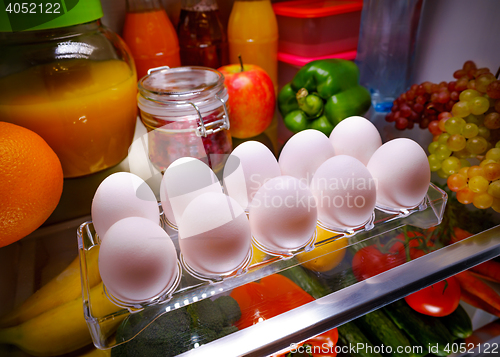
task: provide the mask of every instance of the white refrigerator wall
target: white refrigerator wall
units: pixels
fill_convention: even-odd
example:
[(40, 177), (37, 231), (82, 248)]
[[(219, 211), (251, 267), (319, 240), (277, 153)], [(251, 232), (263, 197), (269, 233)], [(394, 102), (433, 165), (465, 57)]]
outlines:
[(453, 80), (452, 76), (454, 71), (462, 68), (463, 63), (468, 60), (474, 60), (478, 67), (487, 67), (495, 74), (500, 65), (500, 0), (426, 0), (423, 7), (416, 50), (414, 78), (413, 83), (420, 83), (426, 81), (436, 82)]

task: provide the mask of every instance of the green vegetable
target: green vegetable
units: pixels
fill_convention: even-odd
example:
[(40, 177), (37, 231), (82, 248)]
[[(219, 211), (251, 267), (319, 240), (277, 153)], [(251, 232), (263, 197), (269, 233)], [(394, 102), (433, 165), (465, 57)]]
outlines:
[(466, 338), (472, 335), (473, 332), (471, 319), (463, 307), (460, 304), (455, 311), (449, 315), (439, 318), (447, 328), (454, 337), (459, 338)]
[(297, 109), (290, 112), (286, 114), (284, 118), (284, 122), (287, 128), (294, 133), (296, 133), (303, 130), (308, 129), (309, 123), (309, 121), (305, 113), (301, 110)]
[(384, 309), (394, 322), (409, 335), (423, 346), (427, 348), (431, 347), (435, 349), (431, 351), (439, 356), (447, 356), (445, 349), (447, 344), (453, 343), (453, 337), (443, 323), (438, 318), (421, 314), (413, 310), (403, 299), (386, 306)]
[(283, 118), (284, 118), (286, 114), (299, 109), (298, 103), (296, 99), (296, 92), (291, 88), (291, 83), (287, 83), (281, 90), (278, 94), (277, 100), (280, 103), (278, 108)]
[(205, 299), (193, 304), (189, 305), (187, 308), (189, 314), (191, 315), (193, 324), (196, 327), (205, 327), (218, 333), (222, 330), (226, 319), (219, 307), (213, 301), (209, 299)]
[(133, 327), (136, 321), (152, 319), (157, 311), (153, 309), (146, 309), (136, 314), (132, 314), (133, 318), (125, 320), (117, 331), (116, 336), (117, 343), (128, 341), (111, 349), (111, 357), (175, 356), (191, 349), (198, 345), (206, 344), (218, 338), (225, 336), (238, 330), (232, 323), (238, 320), (241, 315), (240, 309), (236, 301), (231, 296), (222, 296), (214, 301), (205, 299), (185, 307), (180, 308), (161, 315), (136, 336), (134, 337), (136, 331)]
[(327, 295), (332, 291), (320, 282), (317, 277), (310, 273), (299, 265), (290, 268), (285, 270), (280, 273), (285, 276), (291, 280), (306, 292), (314, 298), (317, 299)]
[(376, 310), (358, 318), (354, 321), (375, 345), (391, 346), (392, 350), (391, 356), (398, 357), (416, 357), (420, 354), (406, 352), (398, 353), (398, 348), (403, 351), (413, 351), (412, 345), (407, 337), (382, 310)]
[[(362, 115), (367, 111), (371, 104), (370, 94), (365, 88), (359, 85), (359, 70), (354, 62), (340, 59), (325, 59), (310, 62), (301, 68), (294, 77), (291, 83), (285, 85), (278, 95), (278, 107), (286, 125), (291, 131), (296, 132), (310, 127), (315, 128), (319, 127), (328, 135), (327, 128), (331, 130), (322, 120), (313, 125), (306, 125), (306, 119), (311, 120), (319, 117), (322, 113), (331, 125), (332, 129), (341, 120), (353, 115)], [(298, 116), (297, 109), (303, 113), (304, 117)], [(293, 116), (287, 117), (293, 112)]]
[[(128, 342), (114, 347), (111, 351), (111, 357), (131, 357), (154, 356), (174, 356), (182, 353), (190, 349), (191, 335), (191, 318), (186, 308), (181, 308), (169, 312), (161, 316), (152, 322), (145, 330)], [(131, 328), (127, 323), (126, 319), (116, 334), (117, 343), (125, 341), (132, 337), (127, 334)], [(137, 314), (143, 314), (142, 311)]]
[(217, 338), (220, 338), (230, 334), (239, 330), (238, 329), (236, 326), (230, 325), (232, 326), (228, 326), (224, 327), (223, 328), (219, 334), (218, 333)]
[(311, 94), (308, 93), (307, 89), (301, 88), (296, 95), (297, 102), (300, 110), (301, 110), (306, 114), (308, 118), (312, 118), (313, 119), (318, 117), (322, 114), (324, 105), (321, 97), (315, 93)]
[(301, 68), (294, 77), (291, 83), (292, 89), (296, 92), (302, 88), (307, 89), (309, 93), (317, 92), (319, 96), (326, 100), (333, 95), (352, 87), (358, 85), (359, 79), (359, 70), (356, 64), (351, 61), (339, 59), (325, 59), (310, 62)]
[(327, 99), (324, 110), (325, 115), (334, 127), (336, 125), (341, 121), (347, 117), (359, 115), (365, 113), (370, 108), (371, 102), (371, 98), (369, 93), (363, 86), (354, 86), (344, 91), (334, 95)]
[(362, 332), (355, 323), (350, 322), (338, 327), (339, 340), (346, 346), (355, 346), (359, 343), (361, 343), (365, 346), (368, 348), (359, 349), (357, 355), (360, 357), (381, 357), (381, 354), (373, 352), (373, 345), (369, 339)]
[(326, 135), (329, 136), (334, 127), (326, 117), (327, 116), (323, 115), (322, 116), (310, 122), (309, 128), (312, 129), (318, 130), (322, 132)]
[[(235, 299), (230, 296), (222, 296), (217, 298), (214, 302), (219, 308), (224, 317), (224, 325), (231, 325), (237, 321), (241, 318), (241, 311), (239, 306)], [(230, 326), (233, 327), (235, 326)]]

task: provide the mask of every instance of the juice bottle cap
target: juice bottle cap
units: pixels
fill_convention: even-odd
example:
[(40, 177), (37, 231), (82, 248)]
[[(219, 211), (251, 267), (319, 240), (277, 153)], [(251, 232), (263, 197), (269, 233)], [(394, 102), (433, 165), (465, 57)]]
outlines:
[(24, 3), (15, 1), (9, 2), (5, 0), (0, 0), (3, 1), (5, 11), (0, 11), (0, 32), (7, 32), (28, 31), (49, 29), (72, 26), (89, 22), (94, 21), (102, 17), (103, 13), (100, 0), (60, 0), (46, 1), (34, 3)]

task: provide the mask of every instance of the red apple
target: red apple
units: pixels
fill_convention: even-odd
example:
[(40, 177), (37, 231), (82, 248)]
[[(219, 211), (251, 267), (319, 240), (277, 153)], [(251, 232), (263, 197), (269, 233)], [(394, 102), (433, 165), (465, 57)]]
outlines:
[(271, 123), (274, 116), (275, 106), (275, 95), (273, 82), (267, 73), (260, 67), (256, 65), (248, 64), (243, 65), (243, 72), (241, 64), (232, 64), (221, 67), (218, 69), (225, 77), (225, 84), (227, 88), (229, 97), (228, 101), (228, 105), (231, 135), (236, 138), (249, 138), (261, 134)]

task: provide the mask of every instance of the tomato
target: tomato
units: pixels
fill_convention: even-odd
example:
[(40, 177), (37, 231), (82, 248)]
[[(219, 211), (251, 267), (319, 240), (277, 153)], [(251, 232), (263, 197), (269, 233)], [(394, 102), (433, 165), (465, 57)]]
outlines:
[(395, 252), (382, 253), (375, 245), (371, 245), (358, 250), (353, 257), (352, 266), (353, 272), (358, 281), (364, 280), (370, 277), (374, 276), (391, 269), (406, 262), (404, 251), (399, 250)]
[(451, 277), (425, 288), (405, 297), (405, 301), (416, 311), (426, 315), (439, 317), (451, 314), (458, 306), (460, 301), (461, 293), (460, 287), (456, 278)]
[[(409, 248), (410, 257), (412, 260), (420, 257), (428, 253), (429, 249), (435, 245), (431, 242), (427, 242), (427, 248), (424, 246), (425, 242), (425, 237), (422, 233), (415, 231), (410, 231), (405, 234), (404, 232), (395, 237), (399, 242), (394, 243), (390, 250), (392, 252), (403, 251), (403, 254), (406, 255), (405, 249), (405, 245), (408, 244)], [(406, 243), (406, 236), (408, 237), (409, 241)]]
[(293, 349), (298, 351), (296, 353), (289, 353), (293, 350), (290, 348), (284, 349), (271, 357), (290, 357), (302, 356), (325, 357), (335, 357), (337, 354), (335, 350), (336, 345), (338, 340), (338, 331), (336, 327), (320, 335), (314, 337), (302, 343), (296, 345)]

